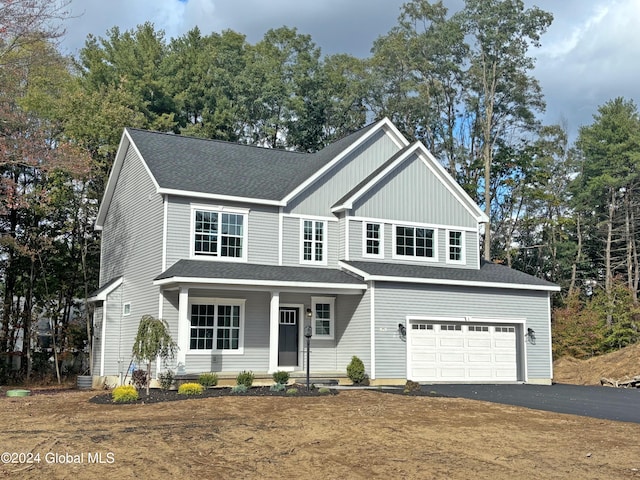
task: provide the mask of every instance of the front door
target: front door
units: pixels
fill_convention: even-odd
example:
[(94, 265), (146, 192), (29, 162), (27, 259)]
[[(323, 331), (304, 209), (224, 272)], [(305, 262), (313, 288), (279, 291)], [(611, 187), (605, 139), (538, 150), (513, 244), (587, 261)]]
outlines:
[(298, 325), (299, 309), (291, 307), (280, 307), (278, 355), (278, 366), (298, 366), (298, 339), (299, 333)]

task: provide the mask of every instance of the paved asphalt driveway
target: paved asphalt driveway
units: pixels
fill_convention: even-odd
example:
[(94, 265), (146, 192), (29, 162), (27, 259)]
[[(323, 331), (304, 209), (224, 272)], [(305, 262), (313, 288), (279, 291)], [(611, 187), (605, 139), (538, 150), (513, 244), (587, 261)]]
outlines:
[(538, 385), (509, 384), (493, 385), (434, 384), (421, 386), (427, 392), (436, 392), (443, 395), (526, 407), (534, 409), (619, 421), (640, 423), (640, 389), (628, 389), (592, 386), (583, 386), (563, 384), (554, 384), (550, 386)]

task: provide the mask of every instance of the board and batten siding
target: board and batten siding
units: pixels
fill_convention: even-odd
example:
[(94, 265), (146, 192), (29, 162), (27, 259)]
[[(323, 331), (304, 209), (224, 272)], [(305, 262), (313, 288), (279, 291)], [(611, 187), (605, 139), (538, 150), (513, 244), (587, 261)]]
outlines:
[(355, 217), (395, 219), (399, 222), (403, 221), (441, 225), (448, 225), (476, 229), (477, 221), (469, 211), (429, 168), (418, 156), (414, 154), (354, 203), (352, 214)]
[[(131, 357), (131, 350), (140, 319), (145, 314), (158, 316), (158, 288), (152, 285), (153, 278), (162, 271), (163, 215), (164, 209), (162, 197), (155, 192), (155, 187), (144, 166), (133, 148), (129, 147), (124, 160), (110, 205), (104, 222), (101, 245), (101, 284), (119, 276), (123, 276), (123, 281), (118, 290), (120, 297), (120, 305), (114, 305), (112, 293), (107, 301), (109, 329), (110, 336), (114, 330), (111, 326), (118, 318), (121, 323), (118, 332), (118, 338), (115, 344), (119, 345), (118, 356), (114, 359), (111, 350), (106, 352), (105, 361), (109, 368), (105, 373), (112, 374), (113, 365), (117, 369), (118, 358), (128, 363)], [(130, 303), (130, 315), (123, 316), (123, 306)]]
[(464, 317), (469, 316), (481, 319), (527, 319), (523, 329), (532, 328), (535, 332), (536, 338), (535, 345), (528, 341), (526, 345), (528, 380), (551, 380), (550, 337), (550, 316), (548, 298), (548, 292), (523, 290), (495, 289), (476, 287), (466, 287), (400, 284), (385, 282), (375, 282), (376, 341), (376, 377), (381, 378), (406, 378), (406, 342), (399, 336), (398, 323), (406, 324), (406, 316), (437, 317)]
[[(349, 223), (349, 260), (368, 260), (421, 265), (431, 265), (458, 268), (478, 269), (479, 265), (479, 238), (477, 230), (464, 230), (464, 264), (448, 263), (447, 258), (448, 252), (447, 235), (448, 229), (442, 226), (431, 227), (437, 229), (437, 237), (438, 261), (419, 259), (414, 260), (409, 257), (393, 258), (395, 246), (393, 229), (398, 225), (403, 225), (403, 223), (382, 219), (373, 219), (366, 221), (383, 224), (383, 244), (384, 258), (377, 258), (365, 257), (363, 253), (364, 235), (363, 226), (366, 222), (360, 219), (351, 219)], [(449, 230), (457, 230), (452, 225)]]
[(324, 175), (297, 197), (292, 200), (286, 208), (285, 213), (326, 216), (330, 215), (332, 206), (361, 181), (366, 178), (377, 168), (399, 151), (400, 147), (384, 131), (380, 130), (352, 152), (337, 165)]
[(213, 209), (223, 207), (239, 208), (248, 210), (247, 226), (248, 232), (247, 261), (251, 263), (264, 264), (277, 264), (278, 260), (278, 211), (277, 207), (227, 202), (223, 203), (219, 202), (202, 201), (198, 199), (193, 200), (186, 197), (168, 196), (167, 221), (166, 268), (168, 268), (179, 260), (190, 258), (192, 237), (191, 230), (191, 204)]

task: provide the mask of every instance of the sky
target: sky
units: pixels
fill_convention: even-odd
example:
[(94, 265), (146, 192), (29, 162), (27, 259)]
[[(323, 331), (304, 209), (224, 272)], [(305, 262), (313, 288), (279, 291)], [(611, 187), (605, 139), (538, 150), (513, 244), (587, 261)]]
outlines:
[[(72, 17), (65, 22), (66, 34), (61, 44), (62, 53), (77, 55), (89, 33), (103, 38), (111, 27), (118, 26), (123, 32), (147, 21), (152, 22), (157, 30), (163, 30), (167, 39), (180, 36), (197, 25), (204, 35), (228, 29), (244, 34), (251, 44), (259, 41), (267, 30), (283, 26), (296, 27), (299, 33), (309, 34), (324, 54), (346, 53), (361, 57), (368, 56), (374, 40), (387, 33), (396, 23), (404, 0), (81, 0), (70, 0)], [(545, 124), (562, 123), (574, 141), (580, 126), (591, 124), (599, 106), (616, 97), (623, 97), (640, 104), (640, 0), (524, 0), (527, 8), (536, 6), (553, 14), (555, 20), (541, 39), (542, 47), (530, 50), (530, 55), (536, 58), (536, 67), (533, 74), (541, 84), (548, 108), (541, 118)], [(464, 0), (443, 0), (451, 12), (461, 9)]]

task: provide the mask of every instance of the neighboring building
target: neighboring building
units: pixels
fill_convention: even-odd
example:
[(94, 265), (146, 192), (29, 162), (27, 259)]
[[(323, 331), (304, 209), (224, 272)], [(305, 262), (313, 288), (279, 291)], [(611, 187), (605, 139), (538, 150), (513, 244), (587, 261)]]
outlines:
[(424, 382), (552, 382), (550, 293), (560, 289), (554, 284), (480, 259), (478, 230), (489, 219), (421, 143), (410, 144), (387, 118), (345, 137), (313, 155), (130, 129), (124, 132), (97, 219), (97, 228), (102, 230), (100, 288), (90, 299), (95, 303), (94, 376), (119, 375), (131, 362), (131, 349), (141, 315), (148, 314), (166, 319), (180, 348), (175, 361), (156, 367), (188, 374), (212, 371), (233, 374), (246, 369), (264, 375), (278, 370), (305, 371), (304, 326), (312, 326), (310, 367), (313, 375), (343, 375), (353, 354), (361, 358), (370, 378), (380, 383), (414, 380)]

